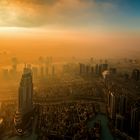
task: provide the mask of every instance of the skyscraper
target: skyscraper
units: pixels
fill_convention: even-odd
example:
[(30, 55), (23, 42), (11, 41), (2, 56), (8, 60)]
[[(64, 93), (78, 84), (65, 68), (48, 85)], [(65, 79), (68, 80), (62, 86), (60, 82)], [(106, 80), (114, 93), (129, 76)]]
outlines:
[(131, 76), (133, 80), (138, 81), (140, 78), (140, 70), (138, 69), (134, 69), (132, 72), (132, 76)]
[(25, 67), (24, 70), (20, 83), (19, 90), (19, 97), (18, 110), (20, 113), (21, 111), (23, 115), (24, 114), (31, 111), (33, 107), (32, 106), (32, 102), (33, 90), (32, 75), (31, 69)]
[(139, 136), (139, 129), (140, 115), (140, 100), (139, 98), (133, 106), (132, 105), (131, 114), (131, 130), (133, 135), (137, 140)]
[(115, 93), (112, 92), (110, 95), (111, 96), (110, 99), (110, 115), (111, 119), (114, 119), (116, 115), (116, 109), (117, 99), (117, 95), (116, 97)]
[(26, 133), (29, 127), (30, 127), (31, 119), (33, 108), (33, 87), (32, 76), (32, 72), (30, 68), (25, 67), (24, 69), (20, 83), (19, 89), (18, 100), (18, 108), (14, 119), (15, 127), (17, 131), (18, 134), (22, 134)]

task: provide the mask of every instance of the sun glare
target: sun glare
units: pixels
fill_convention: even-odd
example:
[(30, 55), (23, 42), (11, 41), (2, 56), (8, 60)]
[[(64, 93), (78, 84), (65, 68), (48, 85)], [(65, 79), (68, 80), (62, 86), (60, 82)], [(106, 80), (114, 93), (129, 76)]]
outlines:
[(13, 33), (26, 31), (26, 29), (21, 27), (0, 27), (0, 33)]

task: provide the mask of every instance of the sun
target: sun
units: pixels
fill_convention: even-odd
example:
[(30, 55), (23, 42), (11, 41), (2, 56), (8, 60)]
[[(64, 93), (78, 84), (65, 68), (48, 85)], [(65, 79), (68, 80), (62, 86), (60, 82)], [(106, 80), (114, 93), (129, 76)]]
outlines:
[(26, 30), (24, 28), (18, 27), (0, 27), (0, 33), (7, 33), (20, 32)]

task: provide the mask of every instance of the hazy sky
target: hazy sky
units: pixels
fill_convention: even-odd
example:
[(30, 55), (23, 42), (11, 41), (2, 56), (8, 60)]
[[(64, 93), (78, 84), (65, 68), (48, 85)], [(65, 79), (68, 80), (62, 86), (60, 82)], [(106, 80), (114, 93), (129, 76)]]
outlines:
[[(8, 50), (14, 52), (18, 54), (19, 52), (25, 55), (26, 53), (31, 54), (42, 54), (64, 56), (72, 55), (83, 56), (89, 56), (93, 55), (98, 56), (102, 55), (107, 57), (116, 55), (117, 56), (127, 56), (128, 52), (132, 56), (136, 55), (140, 50), (140, 0), (0, 0), (0, 45), (2, 50)], [(34, 49), (34, 52), (31, 50)]]

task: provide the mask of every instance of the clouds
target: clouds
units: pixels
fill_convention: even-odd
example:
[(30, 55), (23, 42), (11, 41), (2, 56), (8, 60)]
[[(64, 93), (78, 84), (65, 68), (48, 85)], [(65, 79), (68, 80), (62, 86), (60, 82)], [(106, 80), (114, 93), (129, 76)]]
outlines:
[(60, 0), (23, 0), (25, 1), (21, 0), (1, 0), (0, 3), (3, 4), (7, 5), (8, 4), (31, 4), (42, 5), (46, 4), (44, 5), (50, 5), (55, 3), (59, 1)]
[(126, 3), (126, 0), (124, 0), (125, 2), (121, 4), (121, 0), (68, 0), (18, 0), (0, 0), (0, 26), (4, 26), (29, 27), (34, 27), (47, 26), (52, 25), (77, 27), (82, 26), (86, 27), (91, 26), (96, 28), (96, 26), (113, 26), (117, 24), (121, 24), (123, 18), (127, 19), (123, 26), (129, 23), (129, 20), (122, 16), (121, 9), (120, 11), (119, 7), (124, 7), (122, 6)]
[(0, 25), (3, 26), (26, 26), (24, 27), (41, 26), (51, 24), (59, 24), (66, 25), (71, 24), (69, 25), (78, 24), (84, 24), (85, 22), (89, 23), (91, 18), (95, 18), (101, 14), (100, 10), (106, 9), (108, 8), (112, 8), (111, 4), (106, 2), (102, 3), (98, 3), (94, 0), (44, 0), (1, 0), (0, 3)]

